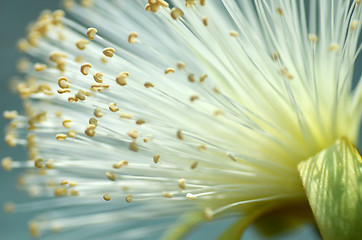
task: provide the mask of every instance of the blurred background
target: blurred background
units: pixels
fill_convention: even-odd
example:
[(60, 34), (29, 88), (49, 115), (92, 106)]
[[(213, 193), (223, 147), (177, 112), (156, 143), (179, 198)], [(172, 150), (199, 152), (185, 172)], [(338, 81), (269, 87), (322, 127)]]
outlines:
[[(7, 156), (11, 156), (15, 160), (22, 160), (27, 159), (24, 148), (20, 147), (11, 148), (6, 145), (4, 141), (4, 128), (7, 122), (2, 116), (3, 110), (11, 110), (15, 109), (21, 112), (22, 106), (21, 102), (16, 94), (10, 93), (8, 86), (8, 80), (12, 77), (17, 75), (16, 64), (21, 55), (16, 48), (16, 44), (17, 40), (25, 35), (26, 26), (32, 21), (36, 19), (42, 10), (47, 9), (55, 9), (59, 8), (59, 0), (0, 0), (0, 28), (2, 32), (0, 39), (0, 51), (1, 55), (0, 62), (0, 79), (1, 83), (0, 94), (0, 111), (1, 115), (0, 120), (0, 159)], [(28, 233), (27, 223), (32, 215), (28, 213), (5, 214), (2, 208), (5, 202), (9, 201), (18, 202), (23, 202), (30, 201), (28, 195), (23, 192), (16, 190), (15, 185), (16, 179), (23, 170), (14, 170), (11, 172), (7, 172), (0, 168), (0, 239), (7, 240), (22, 240), (31, 239)]]
[[(59, 0), (0, 0), (0, 27), (2, 34), (0, 38), (0, 50), (1, 54), (0, 63), (0, 71), (1, 69), (0, 79), (2, 87), (0, 89), (0, 111), (1, 115), (4, 110), (17, 110), (21, 112), (22, 108), (20, 100), (16, 94), (10, 92), (8, 88), (8, 80), (17, 74), (16, 66), (17, 60), (22, 56), (16, 49), (16, 43), (18, 39), (24, 36), (26, 27), (30, 22), (36, 19), (42, 10), (47, 9), (54, 10), (60, 7)], [(9, 240), (23, 240), (30, 239), (27, 228), (27, 223), (34, 213), (26, 213), (6, 214), (0, 209), (0, 239)], [(10, 201), (19, 203), (31, 200), (28, 195), (23, 192), (16, 190), (15, 185), (16, 179), (22, 171), (17, 169), (9, 173), (0, 168), (0, 207), (2, 208), (5, 202)], [(7, 122), (0, 116), (0, 160), (4, 157), (9, 156), (16, 160), (22, 160), (27, 159), (25, 151), (22, 147), (10, 148), (4, 143), (4, 128)], [(189, 239), (214, 239), (216, 230), (220, 232), (228, 221), (222, 221), (210, 224), (199, 230)], [(284, 235), (282, 239), (319, 239), (315, 232), (310, 226), (299, 229), (297, 236), (294, 234)], [(245, 239), (262, 239), (261, 236), (254, 232), (252, 228), (247, 231)], [(355, 71), (356, 81), (362, 73), (361, 61), (360, 56), (355, 67), (359, 71)], [(280, 236), (273, 239), (280, 239)], [(211, 228), (215, 231), (210, 231)]]

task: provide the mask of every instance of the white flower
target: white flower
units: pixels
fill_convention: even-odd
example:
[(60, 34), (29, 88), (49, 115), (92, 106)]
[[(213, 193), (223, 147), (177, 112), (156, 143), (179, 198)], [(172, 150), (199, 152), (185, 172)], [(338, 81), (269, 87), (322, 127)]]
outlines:
[[(141, 1), (82, 0), (80, 4), (70, 1), (64, 2), (70, 18), (65, 18), (62, 11), (43, 13), (30, 30), (27, 39), (19, 42), (19, 48), (31, 57), (35, 67), (26, 70), (27, 81), (18, 84), (17, 88), (25, 103), (26, 116), (7, 112), (8, 117), (17, 122), (17, 126), (10, 125), (6, 138), (10, 145), (18, 144), (28, 146), (30, 162), (2, 161), (5, 167), (30, 167), (24, 178), (25, 188), (33, 194), (41, 197), (61, 196), (42, 201), (16, 205), (15, 211), (39, 211), (40, 216), (30, 223), (31, 234), (66, 239), (71, 236), (81, 239), (99, 238), (102, 234), (109, 239), (139, 239), (153, 236), (163, 231), (166, 237), (178, 238), (199, 222), (223, 216), (240, 216), (250, 222), (268, 213), (286, 206), (310, 212), (297, 167), (300, 162), (327, 148), (340, 138), (345, 136), (356, 143), (361, 113), (361, 86), (352, 92), (352, 80), (354, 61), (361, 48), (358, 44), (361, 14), (359, 1), (334, 0), (311, 1), (308, 5), (301, 1), (238, 1), (228, 0), (190, 1), (173, 0), (171, 10), (167, 1), (157, 0)], [(185, 221), (179, 227), (171, 228), (170, 222), (183, 215)], [(49, 236), (52, 229), (63, 234)]]

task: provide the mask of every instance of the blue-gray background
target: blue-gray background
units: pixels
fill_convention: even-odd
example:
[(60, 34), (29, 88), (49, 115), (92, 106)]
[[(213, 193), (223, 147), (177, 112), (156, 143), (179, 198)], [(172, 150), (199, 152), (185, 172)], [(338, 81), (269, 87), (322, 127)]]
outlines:
[[(60, 7), (58, 0), (0, 0), (0, 28), (1, 32), (0, 39), (0, 79), (1, 83), (0, 92), (0, 114), (5, 110), (17, 109), (21, 112), (21, 100), (14, 94), (10, 93), (7, 87), (8, 79), (17, 74), (16, 67), (17, 60), (21, 56), (16, 49), (16, 41), (20, 38), (24, 36), (26, 27), (29, 22), (35, 20), (41, 11), (45, 9), (49, 9), (54, 10)], [(6, 214), (0, 209), (0, 239), (9, 240), (22, 240), (31, 239), (28, 234), (27, 227), (27, 223), (33, 214), (26, 213)], [(0, 168), (0, 208), (6, 201), (23, 202), (29, 201), (30, 198), (26, 194), (15, 189), (16, 176), (20, 174), (22, 170), (15, 170), (10, 173), (4, 171)], [(22, 160), (27, 158), (24, 149), (20, 147), (14, 148), (7, 147), (4, 141), (4, 133), (3, 131), (6, 121), (0, 116), (0, 159), (6, 156), (11, 156), (16, 160)], [(196, 232), (192, 239), (213, 239), (215, 235), (215, 231), (210, 231), (210, 229), (220, 229), (228, 223), (214, 223), (212, 227), (209, 226)], [(318, 239), (314, 232), (307, 228), (302, 228), (297, 236), (292, 239)], [(245, 237), (248, 239), (260, 239), (261, 237), (249, 230)], [(361, 64), (361, 56), (355, 68), (359, 69), (355, 76), (360, 76), (362, 71)], [(291, 235), (285, 235), (283, 239), (291, 239)]]

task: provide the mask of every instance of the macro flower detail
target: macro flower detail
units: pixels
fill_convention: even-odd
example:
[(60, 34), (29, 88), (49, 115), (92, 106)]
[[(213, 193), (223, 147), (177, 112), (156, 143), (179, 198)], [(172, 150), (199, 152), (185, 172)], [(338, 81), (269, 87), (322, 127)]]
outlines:
[[(339, 236), (355, 236), (359, 220), (354, 218), (353, 223), (344, 225), (326, 220), (330, 216), (338, 218), (338, 213), (327, 214), (321, 208), (332, 197), (321, 192), (333, 192), (334, 196), (341, 194), (340, 207), (351, 199), (343, 193), (344, 186), (357, 196), (346, 215), (361, 211), (362, 195), (358, 185), (362, 174), (359, 154), (352, 145), (357, 145), (361, 114), (361, 81), (353, 88), (354, 63), (361, 49), (359, 41), (361, 13), (360, 1), (318, 1), (208, 0), (148, 0), (83, 0), (79, 2), (66, 0), (63, 9), (53, 12), (45, 11), (29, 29), (27, 37), (19, 41), (18, 48), (32, 60), (23, 63), (24, 81), (17, 83), (16, 88), (24, 102), (24, 114), (8, 111), (3, 113), (10, 121), (5, 139), (10, 146), (23, 145), (28, 149), (29, 161), (13, 161), (10, 157), (2, 160), (3, 169), (28, 168), (18, 183), (32, 195), (44, 199), (28, 203), (7, 205), (6, 210), (15, 212), (38, 211), (39, 215), (30, 222), (29, 229), (33, 237), (69, 239), (98, 239), (102, 236), (112, 239), (180, 239), (201, 224), (223, 217), (233, 217), (237, 221), (221, 235), (219, 239), (239, 239), (248, 225), (255, 224), (264, 234), (274, 234), (310, 221), (317, 225), (323, 237), (331, 237), (342, 225), (350, 232)], [(324, 183), (329, 172), (335, 173), (333, 182)], [(340, 186), (342, 191), (329, 191)], [(351, 186), (343, 185), (346, 178)]]

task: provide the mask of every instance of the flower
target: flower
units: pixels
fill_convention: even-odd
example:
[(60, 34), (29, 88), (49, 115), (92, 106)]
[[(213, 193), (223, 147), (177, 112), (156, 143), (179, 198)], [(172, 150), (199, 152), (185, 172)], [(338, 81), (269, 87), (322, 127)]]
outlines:
[[(164, 0), (149, 0), (145, 8), (143, 1), (83, 0), (79, 3), (65, 0), (64, 5), (71, 18), (66, 18), (63, 11), (44, 12), (30, 29), (27, 38), (19, 41), (18, 48), (33, 59), (33, 67), (25, 69), (26, 81), (17, 84), (17, 89), (25, 104), (25, 115), (19, 115), (15, 112), (5, 112), (4, 117), (14, 120), (9, 125), (6, 140), (10, 146), (25, 145), (28, 149), (30, 162), (17, 162), (7, 158), (2, 161), (4, 168), (22, 167), (29, 168), (20, 183), (33, 195), (50, 198), (43, 202), (7, 206), (9, 210), (37, 209), (41, 214), (28, 225), (32, 236), (47, 236), (50, 230), (63, 233), (62, 239), (76, 235), (78, 239), (103, 236), (111, 238), (139, 239), (163, 233), (165, 238), (178, 239), (199, 223), (221, 217), (238, 217), (236, 225), (225, 232), (224, 238), (239, 236), (250, 223), (255, 222), (265, 232), (274, 221), (283, 222), (283, 228), (290, 228), (291, 218), (298, 224), (315, 218), (319, 227), (323, 218), (316, 213), (309, 188), (308, 165), (300, 165), (303, 161), (314, 157), (323, 160), (323, 156), (315, 154), (327, 149), (337, 141), (356, 143), (361, 111), (361, 87), (352, 92), (352, 78), (354, 62), (361, 48), (357, 48), (361, 18), (360, 1), (309, 2), (309, 12), (304, 1), (212, 1), (174, 0), (171, 5)], [(175, 225), (168, 224), (176, 217), (182, 219)]]

